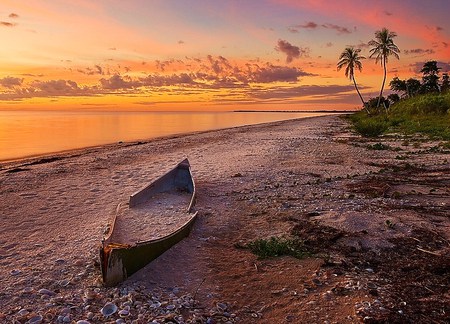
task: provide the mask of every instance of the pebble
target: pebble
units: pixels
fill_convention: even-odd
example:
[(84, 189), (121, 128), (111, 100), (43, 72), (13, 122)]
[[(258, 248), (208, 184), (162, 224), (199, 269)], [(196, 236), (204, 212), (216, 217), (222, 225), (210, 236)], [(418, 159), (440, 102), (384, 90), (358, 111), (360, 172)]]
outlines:
[(217, 305), (216, 305), (218, 310), (223, 312), (223, 311), (227, 310), (228, 307), (227, 306), (225, 303), (217, 303)]
[(25, 309), (21, 309), (18, 313), (19, 316), (25, 316), (29, 314), (29, 311)]
[(56, 293), (47, 289), (43, 288), (39, 290), (38, 293), (42, 295), (53, 296), (56, 294)]
[(23, 293), (29, 293), (33, 292), (34, 289), (31, 287), (26, 287), (23, 289)]
[[(210, 310), (198, 309), (194, 307), (196, 302), (190, 294), (179, 296), (175, 294), (181, 292), (180, 287), (169, 291), (156, 291), (143, 287), (136, 286), (116, 288), (106, 288), (99, 285), (82, 288), (72, 284), (66, 289), (56, 292), (46, 288), (36, 289), (25, 286), (28, 282), (24, 282), (16, 301), (20, 304), (24, 292), (30, 293), (25, 298), (34, 298), (33, 306), (24, 308), (18, 307), (16, 311), (0, 319), (0, 323), (5, 319), (7, 323), (23, 322), (25, 318), (30, 323), (62, 323), (84, 324), (105, 322), (112, 323), (153, 323), (180, 323), (186, 323), (190, 321), (200, 323), (230, 323), (237, 322), (237, 314), (231, 313), (229, 304), (225, 302), (217, 302)], [(48, 287), (61, 286), (64, 280), (57, 280), (52, 282), (36, 280), (32, 284), (41, 285), (48, 285)], [(254, 316), (260, 317), (261, 315), (255, 312)], [(39, 311), (45, 310), (40, 316)]]
[(20, 270), (15, 269), (10, 272), (10, 273), (12, 276), (16, 276), (22, 273)]
[(41, 315), (37, 315), (33, 317), (26, 323), (33, 324), (37, 324), (42, 322), (43, 318)]

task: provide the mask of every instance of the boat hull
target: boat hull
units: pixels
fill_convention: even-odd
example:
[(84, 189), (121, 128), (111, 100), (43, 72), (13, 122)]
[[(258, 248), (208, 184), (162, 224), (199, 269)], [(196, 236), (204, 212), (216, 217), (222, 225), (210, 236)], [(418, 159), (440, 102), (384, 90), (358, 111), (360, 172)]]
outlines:
[(197, 212), (191, 213), (195, 200), (195, 186), (190, 169), (189, 163), (187, 159), (179, 163), (175, 168), (140, 191), (130, 196), (129, 209), (144, 203), (156, 192), (163, 192), (173, 187), (188, 191), (191, 195), (189, 206), (186, 206), (186, 213), (189, 213), (190, 217), (183, 225), (177, 228), (169, 234), (160, 238), (146, 241), (136, 242), (132, 244), (123, 244), (116, 242), (112, 239), (112, 234), (115, 229), (116, 218), (115, 218), (108, 234), (103, 241), (100, 250), (100, 258), (103, 281), (106, 286), (114, 286), (128, 278), (128, 277), (142, 268), (189, 235), (190, 231), (197, 216)]

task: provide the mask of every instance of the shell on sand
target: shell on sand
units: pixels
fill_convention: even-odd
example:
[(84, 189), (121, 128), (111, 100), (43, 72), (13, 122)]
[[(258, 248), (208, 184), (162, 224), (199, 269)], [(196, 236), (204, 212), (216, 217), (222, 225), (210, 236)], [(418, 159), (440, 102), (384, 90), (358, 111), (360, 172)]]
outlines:
[(102, 315), (105, 315), (103, 316), (108, 317), (115, 313), (118, 309), (118, 307), (114, 304), (109, 302), (104, 305), (104, 306), (101, 310)]

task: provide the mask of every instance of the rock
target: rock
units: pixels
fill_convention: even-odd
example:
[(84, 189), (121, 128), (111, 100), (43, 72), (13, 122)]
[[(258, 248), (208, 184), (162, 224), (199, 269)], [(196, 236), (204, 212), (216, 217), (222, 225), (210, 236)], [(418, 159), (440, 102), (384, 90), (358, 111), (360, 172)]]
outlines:
[(222, 312), (226, 311), (228, 307), (225, 303), (217, 303), (217, 305), (216, 305), (218, 310)]
[(37, 315), (29, 319), (30, 320), (26, 323), (33, 324), (38, 324), (42, 322), (43, 318), (41, 315)]
[(52, 296), (56, 295), (56, 293), (47, 289), (43, 288), (39, 290), (38, 293), (42, 295)]

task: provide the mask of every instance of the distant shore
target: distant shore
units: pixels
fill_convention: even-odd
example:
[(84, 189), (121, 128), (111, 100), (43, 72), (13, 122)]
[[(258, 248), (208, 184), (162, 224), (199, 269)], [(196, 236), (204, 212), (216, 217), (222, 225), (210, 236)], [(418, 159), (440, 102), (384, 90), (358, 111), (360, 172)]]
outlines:
[(241, 112), (248, 113), (252, 112), (259, 113), (322, 113), (339, 114), (343, 114), (354, 113), (358, 111), (356, 110), (235, 110), (233, 112), (243, 113)]

